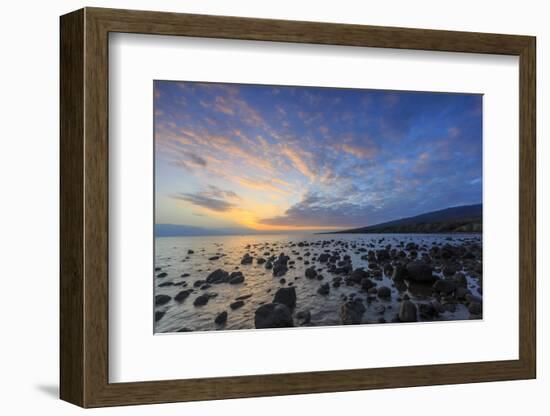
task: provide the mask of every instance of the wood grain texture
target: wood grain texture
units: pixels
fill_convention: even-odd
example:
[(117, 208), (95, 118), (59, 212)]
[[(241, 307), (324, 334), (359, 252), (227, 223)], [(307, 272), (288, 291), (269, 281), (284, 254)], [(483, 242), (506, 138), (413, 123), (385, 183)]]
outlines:
[[(536, 377), (535, 294), (535, 106), (535, 38), (526, 36), (442, 31), (212, 16), (88, 8), (61, 17), (61, 316), (61, 395), (63, 399), (84, 407), (90, 407), (342, 391), (366, 389), (523, 379)], [(520, 56), (520, 268), (519, 273), (520, 339), (518, 360), (284, 374), (126, 383), (109, 383), (108, 374), (108, 38), (108, 32), (115, 32), (305, 43), (513, 55)]]
[(83, 155), (84, 121), (83, 106), (84, 80), (83, 76), (84, 62), (84, 11), (78, 11), (61, 19), (60, 26), (60, 200), (60, 398), (79, 405), (84, 405), (83, 380), (85, 369), (83, 360), (84, 338), (84, 322), (83, 307), (84, 301), (83, 278), (84, 233), (83, 224), (83, 202), (84, 190), (83, 183), (84, 161)]

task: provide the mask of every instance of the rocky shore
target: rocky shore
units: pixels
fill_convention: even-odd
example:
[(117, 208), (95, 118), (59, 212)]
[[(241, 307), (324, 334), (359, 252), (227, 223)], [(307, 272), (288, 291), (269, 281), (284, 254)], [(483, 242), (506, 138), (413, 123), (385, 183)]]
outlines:
[(155, 264), (155, 332), (174, 332), (206, 330), (267, 328), (457, 320), (482, 318), (482, 255), (481, 234), (446, 236), (383, 235), (375, 236), (318, 236), (300, 239), (284, 238), (240, 244), (227, 239), (221, 242), (215, 240), (204, 247), (184, 248), (189, 243), (185, 240), (160, 251)]

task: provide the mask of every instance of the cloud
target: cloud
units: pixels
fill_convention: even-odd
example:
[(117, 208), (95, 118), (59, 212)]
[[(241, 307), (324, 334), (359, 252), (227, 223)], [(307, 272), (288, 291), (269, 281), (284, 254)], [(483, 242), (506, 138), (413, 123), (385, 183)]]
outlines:
[(182, 193), (178, 194), (172, 195), (172, 199), (181, 200), (187, 202), (193, 205), (208, 209), (213, 211), (222, 212), (226, 212), (232, 210), (236, 205), (225, 200), (210, 197), (204, 194)]

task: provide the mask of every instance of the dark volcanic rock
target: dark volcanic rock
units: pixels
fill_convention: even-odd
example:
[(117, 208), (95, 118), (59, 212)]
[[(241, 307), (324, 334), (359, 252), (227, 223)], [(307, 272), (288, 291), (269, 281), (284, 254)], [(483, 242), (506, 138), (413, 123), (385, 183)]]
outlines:
[(361, 283), (362, 279), (364, 278), (368, 278), (369, 276), (368, 272), (364, 271), (361, 267), (357, 269), (353, 270), (349, 277), (350, 280), (355, 283)]
[(159, 321), (165, 314), (165, 311), (156, 311), (155, 314), (155, 322)]
[(156, 295), (155, 298), (155, 304), (156, 306), (160, 306), (165, 304), (169, 302), (171, 299), (171, 297), (170, 296), (161, 294), (162, 295)]
[(278, 289), (274, 296), (273, 303), (280, 303), (285, 305), (290, 308), (293, 308), (296, 304), (296, 291), (295, 287), (287, 287)]
[(165, 272), (161, 272), (163, 273), (160, 273), (155, 277), (159, 278), (163, 278), (167, 276), (167, 273)]
[(433, 274), (433, 270), (431, 265), (419, 261), (415, 261), (407, 264), (407, 279), (414, 282), (421, 283), (433, 283), (436, 279)]
[(396, 265), (393, 270), (392, 277), (393, 280), (397, 282), (402, 282), (407, 276), (407, 269), (405, 266), (401, 265)]
[(248, 253), (246, 253), (241, 260), (241, 263), (242, 265), (251, 264), (253, 260), (253, 257)]
[(378, 297), (382, 298), (387, 299), (391, 298), (391, 289), (388, 287), (384, 286), (380, 286), (378, 289)]
[(206, 282), (209, 283), (215, 284), (228, 282), (229, 278), (229, 273), (221, 269), (217, 269), (211, 273), (210, 274), (206, 279)]
[(361, 324), (362, 316), (366, 309), (363, 302), (360, 298), (355, 298), (352, 300), (348, 300), (341, 306), (340, 311), (340, 316), (342, 324), (346, 325), (355, 324)]
[(323, 295), (328, 295), (330, 291), (330, 287), (329, 283), (325, 283), (318, 288), (317, 293)]
[(193, 301), (194, 306), (202, 306), (209, 302), (210, 296), (207, 294), (203, 294), (194, 299), (194, 303)]
[(186, 290), (184, 290), (179, 292), (174, 298), (176, 301), (181, 302), (182, 302), (191, 294), (192, 290), (190, 289)]
[(215, 317), (214, 322), (218, 325), (222, 325), (226, 323), (228, 314), (227, 315), (227, 311), (222, 311), (224, 312), (221, 312)]
[(243, 283), (245, 279), (243, 274), (241, 274), (243, 273), (239, 271), (237, 272), (232, 272), (230, 276), (229, 277), (229, 283), (232, 284), (238, 284)]
[(399, 318), (401, 322), (417, 322), (417, 308), (415, 304), (409, 300), (404, 300), (401, 304), (399, 312)]
[(271, 303), (260, 306), (255, 313), (255, 328), (274, 328), (293, 327), (294, 325), (290, 310), (286, 305), (279, 303)]
[(288, 270), (286, 264), (276, 262), (273, 266), (273, 276), (278, 277), (283, 276)]
[(317, 273), (314, 267), (310, 267), (305, 270), (305, 274), (306, 278), (311, 279), (315, 279), (317, 275)]
[(433, 286), (434, 291), (442, 295), (449, 295), (456, 291), (456, 284), (454, 280), (446, 279), (441, 279), (437, 281), (436, 281)]
[(311, 320), (311, 313), (309, 309), (305, 309), (307, 310), (300, 311), (296, 313), (296, 318), (298, 326), (302, 326), (310, 324)]
[(482, 307), (481, 303), (477, 302), (470, 302), (468, 309), (471, 315), (481, 315), (482, 311)]
[(230, 308), (233, 310), (235, 310), (243, 306), (244, 305), (244, 301), (240, 300), (238, 301), (236, 301), (230, 304)]

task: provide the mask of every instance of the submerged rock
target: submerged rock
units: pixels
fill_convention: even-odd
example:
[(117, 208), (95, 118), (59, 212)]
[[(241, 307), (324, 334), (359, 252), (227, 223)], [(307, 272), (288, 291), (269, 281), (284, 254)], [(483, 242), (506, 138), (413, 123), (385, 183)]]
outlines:
[(176, 301), (181, 302), (182, 302), (191, 294), (192, 290), (190, 289), (186, 290), (184, 290), (179, 292), (174, 298)]
[(243, 273), (239, 271), (237, 272), (232, 272), (230, 276), (229, 277), (229, 283), (232, 284), (238, 284), (243, 283), (245, 279), (243, 274), (241, 274)]
[(328, 295), (330, 291), (330, 287), (329, 283), (325, 283), (318, 288), (317, 293), (323, 295)]
[(243, 265), (250, 264), (253, 262), (253, 257), (248, 253), (246, 253), (241, 260), (241, 264)]
[(391, 289), (388, 287), (384, 286), (380, 286), (378, 289), (377, 293), (379, 298), (382, 298), (387, 299), (391, 298)]
[(230, 304), (230, 308), (233, 310), (235, 310), (243, 306), (245, 301), (239, 300)]
[(294, 324), (290, 310), (286, 305), (279, 303), (271, 303), (260, 306), (255, 313), (255, 327), (259, 329), (264, 328), (274, 328), (293, 327)]
[(159, 321), (165, 314), (167, 312), (163, 311), (156, 311), (155, 314), (155, 322)]

